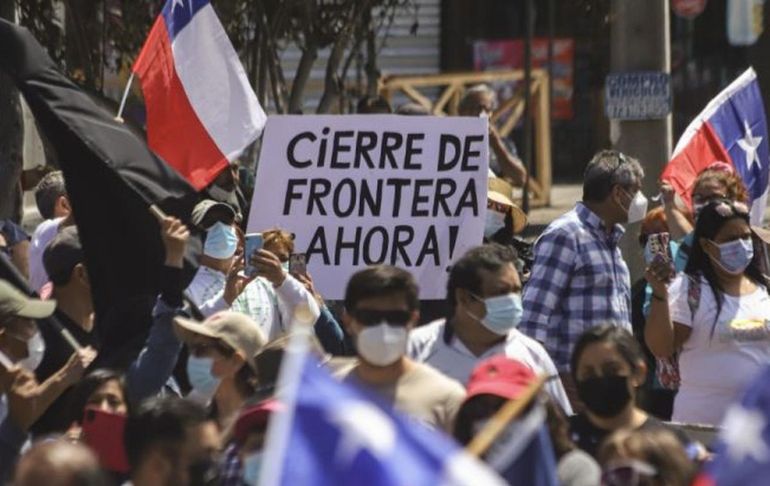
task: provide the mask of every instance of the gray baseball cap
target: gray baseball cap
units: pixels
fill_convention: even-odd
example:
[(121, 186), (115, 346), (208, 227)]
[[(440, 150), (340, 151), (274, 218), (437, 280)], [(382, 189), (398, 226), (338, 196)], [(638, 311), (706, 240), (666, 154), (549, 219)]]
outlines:
[(191, 214), (191, 223), (203, 230), (207, 230), (217, 222), (222, 222), (228, 224), (232, 224), (235, 219), (236, 214), (234, 210), (230, 205), (210, 199), (204, 199), (195, 206)]
[(4, 280), (0, 280), (0, 327), (2, 327), (4, 321), (9, 318), (16, 317), (35, 319), (40, 319), (48, 317), (53, 313), (56, 307), (56, 302), (52, 300), (45, 301), (28, 297), (8, 282)]

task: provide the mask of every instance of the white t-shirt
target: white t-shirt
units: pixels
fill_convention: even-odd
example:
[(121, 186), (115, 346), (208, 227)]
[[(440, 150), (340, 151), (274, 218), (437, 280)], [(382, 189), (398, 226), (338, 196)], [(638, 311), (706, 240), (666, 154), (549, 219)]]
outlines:
[(724, 295), (721, 311), (716, 322), (717, 305), (714, 295), (705, 278), (701, 278), (700, 299), (693, 317), (688, 299), (689, 279), (681, 273), (671, 284), (669, 290), (669, 307), (672, 321), (690, 327), (692, 331), (679, 356), (681, 384), (675, 399), (672, 420), (678, 422), (719, 425), (728, 406), (737, 399), (753, 377), (770, 361), (770, 297), (764, 287), (760, 287), (753, 293), (738, 297)]
[(528, 366), (537, 374), (546, 373), (553, 378), (547, 381), (544, 388), (564, 410), (567, 415), (572, 415), (571, 405), (558, 375), (555, 365), (546, 351), (540, 343), (522, 333), (515, 328), (510, 331), (505, 342), (491, 348), (478, 357), (474, 354), (454, 335), (448, 344), (444, 339), (445, 319), (440, 319), (413, 330), (410, 334), (408, 344), (408, 356), (416, 361), (426, 363), (448, 376), (466, 385), (472, 371), (481, 361), (501, 353), (509, 358), (518, 360)]
[(33, 234), (29, 250), (29, 274), (30, 284), (33, 290), (37, 292), (48, 282), (49, 278), (45, 270), (43, 263), (43, 254), (46, 247), (59, 231), (59, 225), (64, 218), (47, 219), (38, 225)]

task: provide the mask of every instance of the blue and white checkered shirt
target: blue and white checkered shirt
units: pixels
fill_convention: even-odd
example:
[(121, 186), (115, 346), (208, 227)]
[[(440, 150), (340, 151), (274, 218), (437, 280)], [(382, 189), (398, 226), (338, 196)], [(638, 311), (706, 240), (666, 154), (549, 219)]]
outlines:
[(630, 296), (631, 296), (629, 271), (618, 247), (618, 242), (624, 233), (623, 227), (617, 224), (609, 235), (602, 220), (582, 203), (578, 203), (574, 209), (552, 222), (536, 242), (534, 250), (534, 263), (530, 279), (524, 289), (523, 300), (524, 313), (519, 330), (543, 343), (560, 373), (569, 372), (570, 357), (573, 345), (584, 331), (598, 324), (611, 323), (631, 330)]

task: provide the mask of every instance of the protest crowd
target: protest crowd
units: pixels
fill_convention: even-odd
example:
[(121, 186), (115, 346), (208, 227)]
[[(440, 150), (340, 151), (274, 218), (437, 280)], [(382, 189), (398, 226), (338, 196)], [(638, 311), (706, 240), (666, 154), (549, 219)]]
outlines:
[[(515, 202), (513, 188), (524, 184), (528, 175), (514, 147), (485, 120), (495, 105), (494, 92), (484, 85), (470, 88), (461, 102), (456, 132), (447, 128), (453, 120), (428, 119), (438, 135), (423, 129), (429, 113), (412, 104), (394, 109), (381, 97), (361, 100), (358, 116), (338, 115), (339, 124), (298, 115), (266, 123), (255, 186), (249, 186), (237, 159), (224, 161), (205, 175), (167, 166), (175, 154), (157, 148), (158, 139), (140, 140), (59, 74), (38, 44), (22, 29), (0, 20), (0, 70), (11, 75), (58, 154), (61, 166), (46, 173), (33, 191), (42, 221), (29, 235), (13, 220), (0, 221), (0, 483), (18, 485), (193, 485), (414, 484), (614, 486), (720, 484), (719, 475), (770, 461), (768, 441), (762, 438), (768, 413), (770, 334), (769, 234), (754, 219), (755, 184), (735, 162), (704, 160), (688, 185), (675, 178), (673, 162), (664, 174), (644, 173), (643, 162), (616, 150), (602, 150), (584, 163), (582, 199), (529, 243), (521, 238), (527, 217)], [(622, 238), (635, 240), (646, 262), (644, 276), (634, 283), (619, 245)], [(438, 180), (407, 174), (424, 170), (428, 160), (437, 160)], [(644, 178), (660, 180), (660, 199), (641, 191)], [(285, 158), (271, 177), (268, 154)], [(382, 136), (350, 127), (375, 130), (376, 123), (390, 124)], [(143, 84), (151, 61), (140, 57)], [(640, 234), (625, 234), (632, 223), (641, 223)], [(712, 431), (707, 441), (696, 430)]]

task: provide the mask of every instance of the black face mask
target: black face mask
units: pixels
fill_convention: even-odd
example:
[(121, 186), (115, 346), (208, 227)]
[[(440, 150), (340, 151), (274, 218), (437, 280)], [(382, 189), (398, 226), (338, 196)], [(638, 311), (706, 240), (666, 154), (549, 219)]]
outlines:
[(598, 416), (606, 418), (618, 415), (628, 404), (631, 399), (628, 387), (628, 376), (609, 376), (595, 377), (577, 381), (576, 385), (579, 398), (591, 412)]

